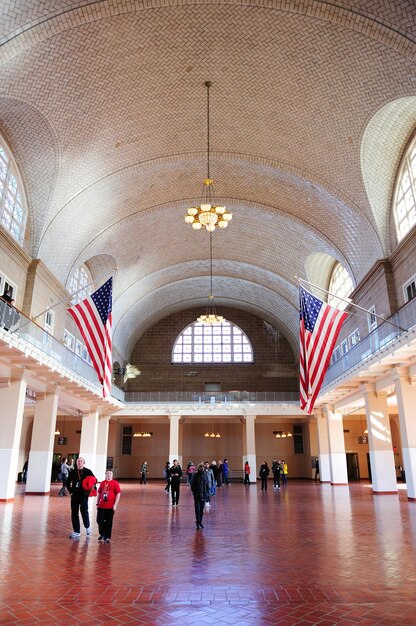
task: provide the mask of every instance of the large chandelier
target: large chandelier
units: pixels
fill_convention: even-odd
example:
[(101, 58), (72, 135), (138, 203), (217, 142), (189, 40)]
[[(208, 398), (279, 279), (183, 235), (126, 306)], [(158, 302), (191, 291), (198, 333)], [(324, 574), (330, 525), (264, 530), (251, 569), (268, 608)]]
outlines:
[(184, 221), (191, 224), (194, 229), (198, 230), (205, 227), (208, 232), (214, 231), (216, 227), (225, 229), (228, 225), (228, 223), (232, 218), (232, 213), (228, 211), (225, 206), (216, 203), (214, 198), (213, 181), (210, 176), (210, 105), (209, 90), (212, 83), (206, 80), (205, 85), (207, 92), (207, 176), (203, 183), (203, 190), (201, 202), (199, 206), (194, 206), (187, 209), (187, 214)]
[(203, 324), (210, 325), (221, 324), (226, 319), (222, 316), (217, 314), (215, 309), (213, 292), (213, 277), (212, 264), (213, 266), (212, 257), (212, 233), (210, 230), (210, 293), (208, 297), (208, 308), (206, 313), (198, 317), (197, 321)]

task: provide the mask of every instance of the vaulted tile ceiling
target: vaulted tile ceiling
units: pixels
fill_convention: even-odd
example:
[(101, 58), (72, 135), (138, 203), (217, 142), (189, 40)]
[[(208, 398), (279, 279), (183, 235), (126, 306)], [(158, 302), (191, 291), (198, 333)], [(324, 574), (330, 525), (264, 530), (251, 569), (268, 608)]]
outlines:
[(115, 289), (115, 347), (127, 359), (135, 342), (152, 323), (175, 311), (206, 304), (209, 287), (209, 237), (206, 231), (195, 232), (183, 219), (187, 207), (198, 201), (206, 171), (206, 80), (211, 80), (211, 170), (218, 196), (235, 215), (228, 229), (213, 233), (214, 289), (217, 304), (240, 308), (259, 315), (281, 329), (295, 348), (298, 323), (296, 275), (312, 277), (325, 287), (334, 262), (341, 261), (358, 283), (378, 259), (391, 252), (390, 212), (393, 178), (406, 140), (415, 124), (415, 59), (416, 5), (406, 0), (346, 0), (342, 2), (303, 0), (198, 2), (55, 0), (48, 2), (3, 0), (0, 9), (0, 128), (11, 145), (23, 175), (30, 211), (30, 255), (42, 259), (65, 285), (72, 270), (86, 260), (96, 275), (117, 267)]

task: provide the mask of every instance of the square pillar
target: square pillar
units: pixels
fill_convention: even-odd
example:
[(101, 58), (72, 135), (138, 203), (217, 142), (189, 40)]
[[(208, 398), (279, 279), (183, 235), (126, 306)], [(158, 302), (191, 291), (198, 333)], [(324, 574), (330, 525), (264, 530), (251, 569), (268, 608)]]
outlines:
[(179, 424), (181, 416), (177, 414), (170, 414), (169, 417), (170, 430), (169, 433), (169, 461), (172, 466), (173, 460), (177, 459), (180, 465), (182, 465), (182, 459), (179, 453)]
[(85, 459), (85, 466), (92, 471), (95, 476), (96, 470), (96, 462), (98, 433), (99, 413), (97, 409), (82, 417), (82, 423), (80, 445), (80, 456)]
[(58, 404), (58, 396), (56, 392), (51, 392), (37, 398), (36, 402), (32, 436), (30, 448), (26, 487), (26, 495), (42, 495), (49, 494), (50, 490), (52, 461), (53, 461), (54, 437), (56, 423)]
[(348, 485), (348, 478), (346, 458), (344, 434), (343, 429), (343, 415), (338, 411), (334, 410), (333, 406), (325, 405), (324, 412), (327, 422), (328, 443), (329, 451), (330, 479), (332, 485)]
[(2, 468), (0, 474), (0, 501), (12, 501), (14, 498), (16, 479), (17, 481), (19, 449), (23, 418), (26, 388), (26, 382), (21, 377), (20, 379), (3, 381), (5, 386), (0, 387), (0, 467)]
[(323, 483), (330, 483), (331, 481), (330, 454), (328, 432), (328, 421), (326, 412), (320, 410), (316, 412), (316, 418), (318, 442), (319, 473), (319, 480)]
[(363, 385), (362, 389), (364, 393), (369, 444), (371, 469), (373, 492), (376, 495), (387, 494), (397, 494), (397, 482), (395, 469), (394, 454), (393, 452), (386, 392), (382, 392), (376, 393), (374, 385)]
[(242, 467), (244, 467), (245, 461), (248, 461), (251, 470), (250, 477), (250, 483), (255, 483), (257, 479), (256, 445), (255, 436), (255, 424), (256, 414), (250, 413), (246, 413), (245, 420), (245, 433), (244, 431), (245, 439), (245, 446), (244, 446), (246, 453), (242, 460)]
[(398, 368), (393, 376), (396, 389), (401, 438), (402, 444), (403, 464), (405, 472), (407, 493), (409, 500), (416, 501), (416, 377), (411, 378), (408, 368)]
[(95, 468), (96, 466), (96, 472), (95, 474), (98, 480), (100, 481), (104, 480), (107, 467), (107, 456), (108, 442), (109, 426), (110, 416), (106, 417), (101, 417), (98, 422), (97, 442), (96, 459)]

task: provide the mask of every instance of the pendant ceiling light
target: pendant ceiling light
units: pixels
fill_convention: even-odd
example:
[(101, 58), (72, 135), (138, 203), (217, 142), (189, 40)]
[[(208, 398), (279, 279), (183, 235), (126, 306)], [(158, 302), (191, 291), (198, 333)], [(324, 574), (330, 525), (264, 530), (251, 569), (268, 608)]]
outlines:
[(228, 223), (232, 218), (232, 213), (228, 211), (225, 206), (216, 203), (214, 198), (213, 181), (210, 177), (210, 88), (212, 83), (206, 80), (205, 85), (207, 92), (207, 176), (203, 183), (203, 189), (202, 198), (199, 206), (194, 206), (187, 209), (187, 214), (184, 221), (191, 224), (194, 229), (198, 230), (205, 227), (208, 232), (214, 231), (216, 227), (225, 229), (228, 225)]
[(210, 293), (208, 297), (208, 305), (207, 312), (197, 318), (197, 321), (203, 324), (210, 325), (220, 324), (226, 320), (222, 315), (217, 315), (214, 303), (213, 288), (212, 251), (212, 232), (210, 232)]

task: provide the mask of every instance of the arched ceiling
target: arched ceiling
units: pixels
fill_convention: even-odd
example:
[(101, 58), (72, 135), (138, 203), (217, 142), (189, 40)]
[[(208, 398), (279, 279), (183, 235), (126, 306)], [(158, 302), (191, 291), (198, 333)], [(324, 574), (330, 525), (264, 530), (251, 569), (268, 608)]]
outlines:
[[(357, 284), (388, 248), (389, 194), (370, 197), (376, 181), (364, 181), (362, 158), (363, 144), (367, 171), (378, 170), (376, 122), (388, 104), (414, 96), (416, 7), (406, 0), (347, 0), (343, 2), (311, 0), (295, 3), (289, 0), (234, 2), (175, 0), (169, 3), (126, 0), (53, 0), (44, 4), (23, 0), (0, 8), (0, 125), (22, 171), (30, 212), (30, 254), (43, 260), (65, 285), (73, 268), (86, 261), (94, 276), (117, 266), (114, 309), (116, 353), (128, 361), (134, 343), (152, 323), (176, 311), (205, 304), (208, 293), (209, 243), (207, 232), (196, 232), (182, 220), (186, 208), (198, 200), (206, 170), (206, 80), (211, 80), (211, 170), (219, 197), (235, 215), (227, 231), (213, 233), (214, 289), (218, 304), (250, 311), (278, 326), (295, 348), (298, 324), (296, 276), (305, 277), (312, 259), (327, 259), (319, 264), (319, 279), (323, 285), (334, 260), (343, 263)], [(384, 156), (385, 171), (394, 173), (398, 150)], [(411, 129), (412, 117), (407, 106), (400, 131), (404, 138)]]

